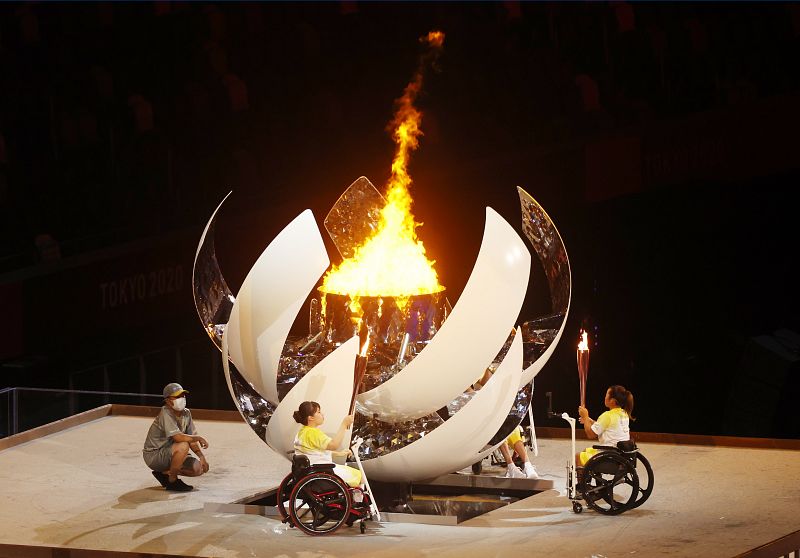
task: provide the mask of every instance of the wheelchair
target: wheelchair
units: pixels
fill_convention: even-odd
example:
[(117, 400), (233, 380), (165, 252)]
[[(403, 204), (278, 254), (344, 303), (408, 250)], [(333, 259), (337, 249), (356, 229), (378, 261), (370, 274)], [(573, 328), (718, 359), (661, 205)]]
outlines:
[(310, 535), (325, 535), (333, 533), (344, 524), (351, 526), (358, 521), (361, 534), (367, 530), (364, 522), (372, 517), (369, 493), (358, 488), (352, 488), (333, 472), (334, 464), (321, 464), (311, 465), (307, 456), (297, 453), (292, 460), (292, 470), (283, 480), (279, 486), (276, 496), (277, 506), (282, 522), (287, 523)]
[[(615, 446), (594, 445), (593, 448), (601, 451), (589, 459), (583, 467), (583, 476), (576, 486), (576, 491), (590, 508), (604, 515), (616, 515), (641, 506), (651, 495), (654, 484), (653, 471), (649, 461), (639, 452), (634, 440), (620, 442)], [(577, 497), (573, 499), (573, 512), (580, 513), (583, 508)]]

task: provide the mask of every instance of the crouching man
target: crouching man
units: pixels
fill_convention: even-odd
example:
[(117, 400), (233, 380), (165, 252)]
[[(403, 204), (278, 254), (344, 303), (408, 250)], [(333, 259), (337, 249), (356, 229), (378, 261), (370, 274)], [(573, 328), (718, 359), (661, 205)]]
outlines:
[[(186, 392), (179, 383), (170, 383), (163, 389), (164, 405), (148, 431), (143, 450), (143, 458), (153, 475), (166, 490), (180, 492), (191, 491), (193, 487), (183, 482), (178, 476), (197, 477), (209, 471), (209, 465), (202, 451), (208, 447), (207, 441), (197, 434), (190, 412), (186, 407)], [(189, 456), (190, 449), (197, 457)]]

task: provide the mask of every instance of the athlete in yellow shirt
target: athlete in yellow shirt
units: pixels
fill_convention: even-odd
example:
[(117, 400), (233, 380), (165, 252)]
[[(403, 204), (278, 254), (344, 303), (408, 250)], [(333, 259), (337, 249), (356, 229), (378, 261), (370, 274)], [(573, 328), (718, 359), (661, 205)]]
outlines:
[[(605, 397), (604, 404), (609, 410), (600, 415), (596, 421), (590, 418), (587, 409), (580, 405), (578, 409), (580, 423), (584, 425), (584, 431), (589, 439), (599, 439), (599, 445), (616, 446), (618, 442), (630, 440), (629, 421), (634, 420), (633, 413), (634, 399), (632, 393), (620, 385), (615, 385), (608, 388)], [(590, 447), (576, 455), (576, 465), (583, 466), (594, 455), (600, 451)]]
[[(324, 422), (325, 418), (318, 403), (311, 401), (307, 401), (300, 404), (299, 409), (293, 413), (294, 420), (302, 425), (295, 438), (294, 443), (295, 451), (307, 455), (311, 464), (333, 463), (332, 459), (333, 455), (349, 455), (350, 449), (339, 450), (346, 431), (352, 424), (354, 419), (353, 415), (349, 415), (344, 418), (337, 432), (332, 439), (319, 428)], [(343, 465), (336, 464), (333, 472), (352, 487), (359, 487), (362, 482), (362, 476), (360, 470)]]

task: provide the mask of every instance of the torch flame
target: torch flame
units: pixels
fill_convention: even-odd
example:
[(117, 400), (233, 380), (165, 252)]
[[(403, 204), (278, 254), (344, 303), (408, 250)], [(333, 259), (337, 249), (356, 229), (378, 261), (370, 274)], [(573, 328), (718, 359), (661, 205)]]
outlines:
[(413, 105), (422, 86), (424, 71), (443, 45), (444, 35), (441, 31), (433, 31), (420, 40), (429, 47), (412, 81), (406, 86), (403, 94), (396, 102), (397, 109), (390, 125), (396, 148), (386, 195), (386, 205), (382, 208), (377, 231), (360, 246), (356, 248), (352, 257), (344, 260), (339, 266), (334, 266), (324, 278), (321, 290), (328, 293), (347, 294), (352, 297), (369, 296), (393, 296), (402, 298), (414, 295), (438, 292), (445, 288), (439, 284), (433, 261), (427, 259), (423, 243), (417, 238), (416, 228), (422, 225), (416, 222), (411, 211), (412, 199), (408, 191), (412, 181), (407, 169), (410, 153), (418, 147), (418, 136), (422, 135), (421, 127), (422, 113)]
[(362, 347), (360, 352), (360, 356), (365, 357), (367, 356), (368, 349), (370, 344), (370, 340), (369, 331), (367, 331), (365, 341)]
[(581, 340), (579, 341), (578, 348), (579, 351), (589, 351), (588, 342), (588, 336), (586, 331), (582, 330), (581, 331)]
[(581, 328), (580, 337), (581, 339), (578, 345), (576, 353), (577, 360), (577, 364), (580, 386), (580, 405), (585, 408), (585, 401), (586, 387), (588, 376), (589, 360), (589, 356), (588, 336), (586, 331)]

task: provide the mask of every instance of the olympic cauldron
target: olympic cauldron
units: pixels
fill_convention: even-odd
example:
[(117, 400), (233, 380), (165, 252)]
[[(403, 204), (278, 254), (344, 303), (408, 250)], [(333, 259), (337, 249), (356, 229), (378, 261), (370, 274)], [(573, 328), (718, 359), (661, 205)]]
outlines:
[[(297, 426), (291, 415), (302, 400), (317, 400), (325, 411), (327, 427), (335, 429), (348, 410), (353, 388), (353, 364), (365, 337), (370, 335), (367, 370), (358, 397), (353, 435), (365, 439), (359, 453), (368, 477), (385, 481), (416, 481), (455, 471), (478, 461), (495, 449), (521, 422), (530, 405), (534, 379), (553, 352), (563, 332), (571, 299), (571, 276), (567, 253), (556, 227), (542, 207), (525, 190), (518, 188), (522, 212), (522, 228), (544, 269), (550, 294), (551, 312), (514, 327), (528, 287), (531, 257), (522, 239), (503, 218), (488, 206), (483, 240), (473, 271), (456, 305), (451, 306), (443, 289), (419, 295), (356, 296), (314, 289), (330, 263), (313, 214), (307, 209), (286, 226), (258, 258), (234, 297), (219, 268), (214, 247), (215, 218), (224, 201), (215, 209), (202, 235), (195, 258), (193, 284), (196, 307), (203, 326), (222, 353), (223, 368), (231, 395), (243, 418), (270, 448), (289, 459)], [(361, 176), (342, 195), (325, 219), (325, 228), (344, 257), (374, 229), (383, 198), (367, 179)], [(308, 335), (290, 337), (290, 330), (304, 304), (309, 303)], [(488, 370), (493, 374), (480, 390), (471, 387)]]

